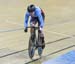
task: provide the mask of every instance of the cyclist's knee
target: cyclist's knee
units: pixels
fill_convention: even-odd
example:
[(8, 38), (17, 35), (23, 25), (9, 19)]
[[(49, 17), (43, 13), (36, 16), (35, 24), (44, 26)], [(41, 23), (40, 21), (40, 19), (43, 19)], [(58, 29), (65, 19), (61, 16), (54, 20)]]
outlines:
[(39, 30), (40, 36), (40, 37), (44, 37), (44, 35), (43, 31)]

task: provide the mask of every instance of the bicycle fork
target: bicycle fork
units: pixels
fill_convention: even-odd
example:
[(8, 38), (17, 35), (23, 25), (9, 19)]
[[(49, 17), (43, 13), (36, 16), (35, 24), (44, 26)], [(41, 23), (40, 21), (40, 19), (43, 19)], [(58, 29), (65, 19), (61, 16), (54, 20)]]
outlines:
[(35, 28), (31, 28), (31, 40), (32, 40), (34, 47), (35, 45), (35, 41), (36, 43), (35, 39), (36, 41), (36, 35)]

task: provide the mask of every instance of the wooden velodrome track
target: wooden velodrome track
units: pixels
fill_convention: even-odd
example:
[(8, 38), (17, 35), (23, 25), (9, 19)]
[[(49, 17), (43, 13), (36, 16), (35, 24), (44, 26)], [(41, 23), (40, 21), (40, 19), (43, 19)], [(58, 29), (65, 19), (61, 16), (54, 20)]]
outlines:
[[(75, 50), (75, 0), (0, 0), (0, 64), (24, 64), (28, 63), (33, 64), (40, 64), (44, 61), (49, 60), (47, 59), (51, 59), (63, 54), (67, 53), (68, 51)], [(36, 59), (36, 61), (31, 61), (28, 56), (28, 49), (27, 51), (28, 46), (29, 32), (28, 33), (24, 33), (24, 16), (26, 9), (26, 7), (31, 3), (33, 3), (39, 6), (44, 9), (46, 15), (44, 31), (46, 43), (46, 47), (43, 53), (43, 58), (39, 60), (37, 60), (38, 56), (37, 51), (36, 52), (34, 59)]]

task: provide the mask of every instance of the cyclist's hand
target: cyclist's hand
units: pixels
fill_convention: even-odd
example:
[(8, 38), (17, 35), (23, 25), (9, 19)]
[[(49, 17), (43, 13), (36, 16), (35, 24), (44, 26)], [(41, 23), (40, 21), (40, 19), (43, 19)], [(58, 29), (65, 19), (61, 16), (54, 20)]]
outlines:
[(28, 29), (26, 28), (25, 27), (24, 32), (28, 32)]

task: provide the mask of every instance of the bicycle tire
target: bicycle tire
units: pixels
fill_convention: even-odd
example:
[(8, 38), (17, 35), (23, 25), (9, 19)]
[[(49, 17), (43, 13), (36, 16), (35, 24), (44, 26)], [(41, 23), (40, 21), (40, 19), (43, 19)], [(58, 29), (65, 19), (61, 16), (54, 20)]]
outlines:
[(29, 44), (28, 49), (29, 57), (32, 59), (35, 53), (35, 51), (32, 40), (31, 41), (31, 37), (29, 40)]

